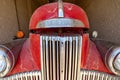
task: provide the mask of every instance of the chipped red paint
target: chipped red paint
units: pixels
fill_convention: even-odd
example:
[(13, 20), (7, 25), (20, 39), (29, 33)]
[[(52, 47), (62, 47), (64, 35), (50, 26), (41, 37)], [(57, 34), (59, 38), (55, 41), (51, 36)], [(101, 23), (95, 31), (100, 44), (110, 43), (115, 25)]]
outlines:
[(30, 49), (32, 53), (32, 55), (35, 61), (35, 64), (40, 68), (41, 68), (40, 65), (41, 67), (40, 61), (41, 57), (40, 59), (40, 34), (30, 34)]
[[(97, 49), (95, 45), (92, 41), (89, 40), (89, 52), (86, 56), (86, 60), (85, 58), (86, 62), (85, 65), (83, 67), (84, 69), (95, 70), (103, 72), (111, 73), (106, 67), (103, 61), (102, 60), (102, 56), (101, 58), (100, 54)], [(84, 60), (84, 59), (83, 58), (83, 60)]]
[(89, 50), (89, 34), (83, 34), (82, 41), (82, 54), (81, 67), (84, 67), (86, 63), (87, 57)]
[[(13, 69), (8, 75), (10, 75), (22, 72), (31, 71), (36, 70), (40, 70), (40, 67), (35, 63), (38, 63), (38, 65), (40, 61), (38, 62), (36, 62), (35, 57), (32, 55), (36, 55), (32, 53), (30, 46), (30, 39), (28, 39), (24, 44), (22, 49), (19, 55), (18, 60), (14, 68)], [(36, 57), (38, 56), (37, 54)]]

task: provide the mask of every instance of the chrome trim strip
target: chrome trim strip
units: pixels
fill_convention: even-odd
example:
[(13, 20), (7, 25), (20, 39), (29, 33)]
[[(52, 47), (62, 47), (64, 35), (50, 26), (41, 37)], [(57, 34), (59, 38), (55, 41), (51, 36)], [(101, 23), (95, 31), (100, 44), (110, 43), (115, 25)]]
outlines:
[(60, 40), (59, 39), (60, 43), (60, 57), (59, 55), (60, 59), (60, 80), (64, 80), (65, 70), (65, 38), (61, 37), (61, 38), (57, 36)]
[[(60, 72), (60, 65), (59, 67), (60, 63), (60, 56), (59, 58), (60, 54), (59, 49), (61, 48), (57, 47), (57, 52), (56, 50), (57, 55), (56, 53), (57, 57), (57, 77), (58, 79), (56, 80), (60, 80), (60, 74), (59, 76)], [(59, 41), (58, 37), (56, 40), (57, 40), (56, 44), (58, 45), (55, 46), (59, 46), (61, 44), (57, 41)]]
[(68, 69), (69, 67), (68, 74), (68, 80), (71, 80), (71, 68), (72, 64), (71, 66), (72, 59), (71, 61), (72, 55), (72, 39), (70, 38), (69, 37), (70, 44), (69, 48), (70, 47), (68, 55), (69, 55), (69, 61), (68, 59), (69, 63)]
[(64, 8), (63, 5), (63, 4), (62, 0), (58, 0), (58, 17), (61, 18), (59, 17), (64, 17), (64, 9), (62, 8)]
[[(50, 67), (49, 65), (49, 61), (48, 48), (48, 37), (45, 39), (47, 39), (46, 42), (45, 46), (46, 44), (46, 57), (45, 55), (46, 59), (45, 57), (46, 61), (46, 66), (44, 67), (47, 67), (46, 71), (47, 75), (45, 76), (47, 76), (46, 80), (49, 80), (50, 78), (49, 73), (50, 75), (49, 71)], [(44, 75), (45, 75), (45, 74), (44, 73)]]
[[(83, 70), (81, 70), (81, 75), (80, 73), (81, 78), (80, 76), (79, 80), (120, 80), (120, 77), (118, 76), (112, 75), (105, 73), (97, 71)], [(14, 75), (8, 76), (10, 77), (0, 78), (0, 80), (42, 80), (41, 75), (41, 71), (35, 71), (31, 72), (29, 72), (19, 73)]]
[[(53, 45), (52, 47), (52, 41), (50, 41), (51, 40), (51, 36), (49, 39), (49, 41), (50, 42), (48, 48), (51, 50), (49, 50), (50, 52), (49, 56), (50, 54), (50, 60), (49, 58), (50, 64), (49, 62), (50, 66), (50, 80), (53, 80), (53, 73), (52, 75), (53, 69), (53, 64), (52, 60), (53, 62), (52, 53), (52, 49)], [(45, 74), (44, 73), (44, 75), (45, 75)]]
[(69, 59), (68, 61), (69, 57), (69, 53), (68, 55), (69, 51), (69, 41), (68, 43), (69, 38), (66, 38), (67, 42), (66, 43), (66, 56), (65, 54), (66, 58), (66, 70), (65, 75), (66, 73), (65, 78), (65, 80), (68, 80), (68, 76), (67, 78), (68, 74), (68, 69), (67, 69), (69, 66)]
[(53, 43), (52, 45), (53, 49), (53, 80), (57, 80), (56, 71), (57, 71), (56, 68), (56, 59), (55, 46), (55, 41), (56, 40), (52, 39)]
[[(77, 71), (76, 76), (77, 76), (77, 80), (79, 80), (80, 79), (80, 68), (79, 68), (81, 64), (81, 54), (82, 54), (82, 37), (80, 38), (77, 37), (78, 40), (77, 40), (77, 42), (76, 42), (76, 47), (78, 47), (78, 48), (76, 48), (76, 56), (79, 57), (77, 58), (77, 63), (78, 65), (77, 65), (77, 69), (76, 70)], [(79, 54), (78, 53), (79, 53)], [(78, 55), (77, 55), (78, 54)], [(76, 80), (76, 79), (75, 80)]]
[(79, 20), (75, 19), (65, 18), (54, 18), (56, 19), (51, 19), (42, 21), (38, 23), (36, 28), (56, 28), (69, 27), (79, 27), (84, 28), (85, 26), (83, 22)]
[[(81, 35), (69, 36), (48, 36), (44, 35), (46, 36), (40, 36), (40, 40), (41, 46), (40, 45), (41, 49), (40, 47), (41, 53), (40, 52), (41, 56), (41, 60), (40, 60), (42, 64), (41, 64), (44, 68), (43, 67), (41, 71), (42, 73), (42, 79), (45, 80), (66, 80), (64, 79), (69, 80), (77, 80), (79, 79), (80, 71), (81, 54), (82, 42), (82, 37)], [(47, 68), (47, 69), (45, 68), (46, 66)], [(74, 68), (75, 65), (75, 70)]]
[[(40, 51), (43, 53), (44, 53), (45, 50), (44, 49), (42, 45)], [(42, 57), (41, 57), (41, 61), (42, 59), (41, 64), (44, 64), (43, 60), (44, 62), (44, 58)], [(44, 65), (41, 65), (41, 69), (43, 70), (44, 69)], [(44, 75), (44, 72), (42, 70), (41, 74)], [(41, 77), (42, 80), (44, 80), (44, 77)], [(41, 43), (43, 45), (42, 41), (40, 41), (40, 45)], [(40, 54), (42, 55), (40, 56), (44, 56), (44, 54)], [(44, 40), (43, 38), (42, 40)]]

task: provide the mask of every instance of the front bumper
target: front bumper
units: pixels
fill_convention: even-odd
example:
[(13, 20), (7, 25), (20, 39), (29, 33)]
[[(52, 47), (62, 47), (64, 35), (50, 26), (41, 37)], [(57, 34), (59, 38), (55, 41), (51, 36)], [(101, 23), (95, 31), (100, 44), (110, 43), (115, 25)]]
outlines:
[[(108, 74), (106, 73), (95, 71), (85, 70), (81, 70), (80, 80), (120, 80), (120, 77), (113, 75)], [(41, 71), (31, 71), (33, 72), (28, 72), (20, 73), (13, 75), (3, 78), (0, 78), (0, 80), (42, 80), (41, 75)]]

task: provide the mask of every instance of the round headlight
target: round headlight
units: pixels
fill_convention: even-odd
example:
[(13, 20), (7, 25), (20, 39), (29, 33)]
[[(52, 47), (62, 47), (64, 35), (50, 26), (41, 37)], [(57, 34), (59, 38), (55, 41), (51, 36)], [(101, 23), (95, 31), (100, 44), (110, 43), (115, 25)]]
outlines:
[(106, 64), (111, 71), (115, 74), (120, 76), (120, 47), (113, 47), (113, 49), (112, 47), (106, 56)]
[(14, 64), (14, 58), (11, 51), (6, 47), (4, 46), (0, 46), (0, 77), (4, 77), (6, 74), (10, 72)]
[(109, 70), (115, 74), (120, 76), (120, 46), (119, 45), (108, 41), (102, 40), (94, 40), (93, 38), (94, 43), (95, 41), (96, 46), (99, 51), (104, 62), (106, 66)]

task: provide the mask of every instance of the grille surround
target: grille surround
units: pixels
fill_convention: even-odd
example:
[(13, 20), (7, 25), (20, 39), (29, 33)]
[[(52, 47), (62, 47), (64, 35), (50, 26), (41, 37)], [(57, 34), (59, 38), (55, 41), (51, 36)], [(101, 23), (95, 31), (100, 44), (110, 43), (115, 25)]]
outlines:
[[(79, 80), (120, 80), (120, 77), (118, 76), (112, 75), (105, 73), (97, 71), (89, 70), (81, 70), (81, 74)], [(33, 72), (28, 72), (20, 73), (13, 75), (3, 78), (0, 78), (0, 80), (42, 80), (41, 75), (41, 71), (31, 71)], [(35, 76), (36, 78), (37, 79), (34, 78)]]
[(42, 76), (42, 80), (79, 80), (80, 70), (81, 57), (82, 41), (82, 37), (81, 35), (67, 36), (48, 36), (44, 35), (46, 36), (40, 36), (40, 43), (41, 47), (40, 45), (41, 54), (40, 52), (41, 58), (40, 62), (41, 60), (42, 70), (41, 69)]

